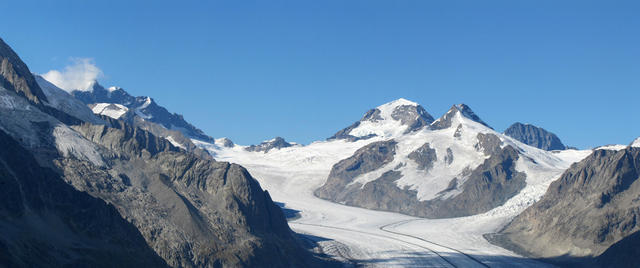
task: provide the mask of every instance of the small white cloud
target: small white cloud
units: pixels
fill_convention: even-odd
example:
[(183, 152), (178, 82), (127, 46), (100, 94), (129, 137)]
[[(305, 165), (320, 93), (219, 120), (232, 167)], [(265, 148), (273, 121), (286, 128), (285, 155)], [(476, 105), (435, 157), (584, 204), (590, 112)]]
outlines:
[(91, 90), (94, 82), (95, 81), (103, 76), (103, 72), (96, 66), (92, 58), (72, 58), (72, 65), (66, 66), (63, 71), (51, 70), (42, 75), (43, 78), (62, 89), (63, 89), (69, 92), (76, 90), (87, 91)]

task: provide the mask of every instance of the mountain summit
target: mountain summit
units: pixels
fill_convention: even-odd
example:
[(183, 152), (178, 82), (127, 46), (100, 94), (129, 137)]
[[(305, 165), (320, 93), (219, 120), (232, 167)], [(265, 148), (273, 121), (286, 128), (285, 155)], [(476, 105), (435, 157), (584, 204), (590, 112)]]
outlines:
[(456, 104), (451, 107), (444, 115), (435, 121), (431, 125), (431, 129), (443, 129), (448, 128), (452, 126), (452, 122), (457, 114), (461, 115), (463, 117), (471, 120), (492, 129), (490, 126), (477, 116), (469, 106), (465, 104)]
[(415, 131), (427, 126), (433, 122), (433, 118), (423, 107), (416, 103), (402, 98), (390, 102), (382, 105), (368, 111), (361, 119), (350, 126), (339, 131), (327, 140), (342, 139), (353, 141), (375, 137), (391, 137)]

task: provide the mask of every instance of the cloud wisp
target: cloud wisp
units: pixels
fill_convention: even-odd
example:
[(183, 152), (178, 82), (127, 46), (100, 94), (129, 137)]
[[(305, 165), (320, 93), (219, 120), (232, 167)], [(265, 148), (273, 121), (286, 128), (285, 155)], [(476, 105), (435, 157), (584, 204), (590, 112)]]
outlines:
[(44, 74), (42, 74), (42, 77), (53, 84), (69, 92), (76, 90), (87, 91), (91, 90), (94, 81), (103, 76), (103, 72), (96, 66), (92, 58), (72, 58), (72, 64), (67, 66), (62, 70), (51, 70)]

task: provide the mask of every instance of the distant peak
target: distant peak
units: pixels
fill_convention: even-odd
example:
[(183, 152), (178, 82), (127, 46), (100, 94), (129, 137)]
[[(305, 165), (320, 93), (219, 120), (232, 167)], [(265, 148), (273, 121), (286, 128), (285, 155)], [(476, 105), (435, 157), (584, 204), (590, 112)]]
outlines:
[(296, 143), (290, 143), (286, 142), (284, 138), (280, 137), (276, 137), (270, 140), (264, 141), (258, 145), (252, 145), (248, 147), (245, 148), (246, 151), (255, 152), (262, 152), (266, 153), (273, 149), (279, 149), (293, 146)]
[(224, 138), (219, 138), (214, 140), (216, 144), (217, 144), (223, 147), (230, 148), (235, 146), (234, 144), (229, 138), (223, 137)]
[(504, 132), (504, 134), (513, 138), (525, 144), (541, 149), (550, 151), (553, 150), (563, 150), (567, 148), (555, 134), (546, 130), (543, 128), (530, 124), (525, 124), (517, 122), (508, 127)]
[(120, 90), (123, 88), (115, 86), (112, 86), (107, 89), (109, 92), (117, 91), (115, 90)]

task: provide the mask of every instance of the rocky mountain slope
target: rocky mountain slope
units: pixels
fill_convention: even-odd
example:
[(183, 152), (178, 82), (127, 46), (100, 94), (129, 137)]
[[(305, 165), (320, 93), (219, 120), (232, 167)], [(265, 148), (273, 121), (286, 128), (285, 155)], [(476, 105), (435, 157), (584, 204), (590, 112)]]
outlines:
[[(29, 259), (37, 249), (50, 252), (53, 256), (41, 255), (51, 265), (89, 265), (106, 261), (105, 265), (112, 266), (159, 266), (167, 264), (174, 267), (266, 266), (277, 267), (320, 265), (318, 261), (300, 247), (288, 226), (281, 210), (245, 169), (237, 165), (215, 161), (207, 154), (195, 154), (128, 122), (107, 117), (98, 118), (88, 109), (73, 110), (77, 102), (56, 88), (41, 89), (29, 71), (11, 66), (26, 66), (4, 42), (0, 42), (3, 61), (3, 84), (0, 88), (0, 139), (10, 150), (2, 150), (0, 171), (7, 187), (0, 187), (15, 201), (4, 203), (2, 225), (12, 229), (22, 223), (33, 224), (21, 233), (3, 232), (2, 245), (11, 254), (0, 254), (0, 261), (7, 264), (42, 263), (42, 259)], [(48, 234), (44, 237), (42, 226), (58, 226), (64, 237)], [(58, 251), (46, 251), (54, 247)]]
[(601, 264), (611, 265), (613, 259), (628, 260), (616, 262), (627, 267), (634, 267), (639, 263), (630, 261), (637, 258), (633, 250), (622, 245), (637, 245), (640, 241), (636, 233), (640, 230), (640, 225), (637, 220), (640, 216), (640, 148), (631, 146), (620, 150), (597, 150), (580, 162), (573, 165), (557, 180), (552, 183), (541, 200), (521, 213), (493, 239), (498, 243), (535, 257), (552, 258), (568, 261), (572, 258), (593, 257)]
[(164, 267), (166, 263), (147, 244), (135, 226), (123, 219), (115, 208), (104, 201), (77, 190), (65, 183), (58, 173), (51, 169), (40, 167), (33, 155), (6, 133), (0, 129), (0, 195), (0, 266), (11, 267), (60, 267), (81, 266), (102, 267), (131, 266)]
[[(426, 120), (429, 116), (420, 105), (402, 99), (381, 106), (369, 112), (358, 122), (338, 133), (347, 140), (371, 139), (371, 143), (355, 152), (352, 156), (334, 164), (325, 184), (314, 192), (319, 197), (344, 204), (379, 210), (385, 210), (429, 218), (442, 218), (472, 215), (484, 212), (501, 205), (518, 194), (530, 183), (551, 180), (572, 161), (562, 155), (543, 151), (530, 147), (493, 130), (468, 106), (463, 104), (452, 106), (450, 110), (437, 120)], [(393, 115), (410, 113), (402, 118)], [(406, 121), (409, 117), (416, 121)]]
[(556, 135), (542, 128), (533, 125), (527, 124), (523, 124), (518, 122), (513, 124), (504, 131), (504, 134), (513, 138), (525, 144), (538, 148), (545, 150), (563, 150), (567, 148)]
[(202, 131), (185, 120), (182, 115), (171, 113), (165, 108), (157, 104), (151, 97), (143, 96), (136, 97), (132, 96), (122, 88), (116, 87), (105, 88), (96, 81), (92, 85), (88, 90), (76, 90), (71, 92), (72, 95), (84, 103), (91, 106), (93, 111), (98, 114), (105, 115), (117, 119), (121, 119), (133, 124), (137, 121), (149, 121), (162, 126), (168, 130), (178, 131), (187, 137), (209, 142), (213, 142), (212, 138), (208, 136)]
[(197, 143), (214, 155), (267, 167), (276, 164), (280, 169), (289, 165), (290, 170), (299, 170), (303, 167), (312, 170), (328, 164), (333, 167), (326, 175), (328, 180), (314, 192), (318, 197), (343, 204), (378, 210), (384, 210), (431, 218), (444, 218), (478, 214), (504, 204), (508, 200), (516, 198), (516, 204), (524, 208), (543, 194), (546, 186), (571, 164), (585, 156), (588, 152), (570, 150), (551, 152), (534, 148), (493, 130), (469, 106), (462, 104), (452, 106), (446, 113), (436, 120), (419, 104), (403, 99), (398, 99), (370, 110), (358, 121), (326, 140), (315, 142), (309, 145), (275, 148), (256, 154), (249, 146)]

